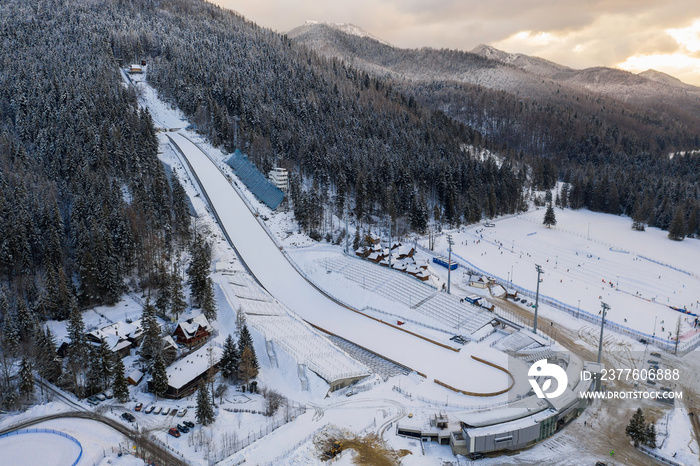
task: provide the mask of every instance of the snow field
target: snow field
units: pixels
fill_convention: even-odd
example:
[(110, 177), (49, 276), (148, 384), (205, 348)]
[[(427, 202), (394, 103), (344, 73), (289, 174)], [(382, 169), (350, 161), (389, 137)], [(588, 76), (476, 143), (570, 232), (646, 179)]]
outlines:
[[(691, 312), (700, 313), (700, 279), (693, 264), (700, 263), (700, 241), (691, 238), (678, 243), (668, 239), (665, 232), (652, 228), (644, 232), (632, 231), (629, 218), (584, 211), (556, 210), (558, 227), (549, 229), (541, 225), (543, 209), (495, 221), (495, 228), (485, 228), (479, 225), (464, 228), (453, 234), (455, 244), (453, 252), (505, 283), (509, 281), (534, 292), (536, 287), (535, 263), (545, 269), (540, 286), (540, 296), (549, 296), (568, 305), (596, 315), (601, 308), (601, 300), (611, 306), (606, 319), (651, 335), (656, 331), (656, 337), (668, 338), (670, 332), (675, 336), (676, 321), (681, 317), (682, 333), (688, 339), (695, 333), (691, 327), (692, 318), (667, 306), (686, 307)], [(435, 251), (443, 254), (447, 245), (444, 236), (437, 239)], [(653, 251), (645, 255), (634, 253), (641, 250)], [(437, 268), (431, 268), (443, 277), (447, 275)], [(663, 265), (645, 258), (668, 263)]]

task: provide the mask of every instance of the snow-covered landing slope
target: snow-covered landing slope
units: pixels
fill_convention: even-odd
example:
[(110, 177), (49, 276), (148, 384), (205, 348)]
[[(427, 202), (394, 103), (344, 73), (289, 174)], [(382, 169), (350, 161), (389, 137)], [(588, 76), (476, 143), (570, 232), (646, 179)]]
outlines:
[[(494, 392), (507, 388), (511, 382), (509, 376), (503, 372), (474, 360), (464, 351), (458, 353), (421, 339), (357, 313), (334, 302), (305, 280), (289, 262), (228, 181), (211, 160), (194, 144), (181, 134), (170, 134), (170, 139), (177, 144), (196, 174), (231, 241), (250, 270), (267, 290), (277, 299), (306, 321), (424, 374), (431, 380), (436, 379), (454, 387), (471, 392)], [(484, 347), (478, 347), (479, 356), (503, 367), (507, 366), (507, 358), (503, 353)]]

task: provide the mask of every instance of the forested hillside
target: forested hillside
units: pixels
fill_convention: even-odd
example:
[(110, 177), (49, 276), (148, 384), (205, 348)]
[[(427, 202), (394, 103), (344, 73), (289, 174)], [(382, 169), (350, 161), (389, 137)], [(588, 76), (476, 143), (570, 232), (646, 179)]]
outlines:
[(302, 224), (313, 230), (319, 227), (324, 202), (341, 210), (347, 194), (354, 200), (350, 207), (362, 221), (371, 220), (370, 216), (390, 213), (395, 217), (408, 217), (415, 230), (422, 230), (435, 211), (445, 222), (477, 221), (485, 214), (489, 216), (512, 212), (522, 206), (521, 192), (524, 176), (510, 163), (480, 162), (470, 155), (470, 148), (479, 138), (478, 133), (438, 112), (426, 110), (396, 91), (390, 84), (333, 60), (327, 60), (273, 32), (258, 27), (233, 14), (203, 2), (166, 0), (157, 3), (135, 2), (133, 9), (110, 2), (111, 44), (115, 57), (147, 56), (149, 60), (149, 82), (159, 89), (163, 97), (174, 100), (213, 141), (232, 151), (236, 146), (246, 151), (265, 173), (275, 163), (280, 163), (294, 172), (293, 194), (295, 213)]
[(675, 215), (681, 220), (683, 235), (698, 234), (699, 192), (696, 174), (700, 163), (700, 143), (700, 89), (669, 79), (658, 81), (619, 70), (604, 68), (576, 70), (537, 58), (502, 52), (486, 46), (477, 47), (472, 53), (453, 50), (418, 49), (414, 50), (393, 47), (367, 36), (347, 34), (343, 26), (328, 24), (307, 24), (289, 32), (289, 36), (330, 58), (341, 58), (373, 75), (395, 81), (395, 87), (428, 108), (438, 109), (482, 134), (486, 139), (506, 145), (532, 167), (530, 180), (535, 188), (551, 187), (556, 179), (571, 183), (560, 198), (563, 205), (632, 216), (641, 224), (645, 223), (667, 229)]
[(0, 319), (5, 337), (13, 341), (30, 339), (35, 321), (49, 318), (64, 319), (78, 306), (115, 303), (127, 288), (148, 286), (176, 241), (187, 241), (187, 219), (176, 217), (171, 190), (157, 155), (157, 141), (150, 116), (137, 107), (135, 95), (123, 85), (109, 45), (106, 24), (93, 21), (98, 5), (84, 2), (18, 1), (0, 3), (0, 183)]

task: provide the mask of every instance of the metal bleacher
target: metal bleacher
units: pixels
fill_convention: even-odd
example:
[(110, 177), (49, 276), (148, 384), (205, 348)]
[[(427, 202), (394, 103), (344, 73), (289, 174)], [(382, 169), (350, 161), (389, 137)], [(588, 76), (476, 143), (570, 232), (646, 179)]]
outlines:
[(535, 345), (540, 346), (535, 340), (526, 334), (521, 331), (517, 331), (505, 337), (498, 342), (499, 346), (506, 350), (514, 353)]
[(257, 198), (273, 210), (277, 208), (284, 198), (284, 193), (259, 171), (246, 155), (237, 149), (226, 162), (234, 171), (241, 180)]
[(369, 290), (396, 302), (402, 303), (420, 313), (443, 323), (460, 333), (469, 334), (473, 333), (490, 323), (494, 319), (491, 314), (474, 306), (460, 302), (457, 297), (436, 291), (434, 288), (410, 276), (358, 258), (343, 256), (336, 256), (317, 260), (318, 264), (330, 271), (342, 274), (346, 278)]
[(288, 315), (282, 316), (267, 316), (248, 315), (248, 320), (253, 327), (264, 335), (265, 339), (272, 341), (296, 360), (298, 364), (304, 364), (311, 370), (330, 383), (337, 380), (368, 375), (367, 369), (313, 330), (307, 325)]

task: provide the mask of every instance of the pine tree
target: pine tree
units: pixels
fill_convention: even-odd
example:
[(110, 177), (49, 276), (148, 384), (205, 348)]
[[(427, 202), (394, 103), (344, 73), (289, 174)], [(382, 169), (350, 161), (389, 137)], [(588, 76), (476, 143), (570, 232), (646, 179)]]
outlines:
[(192, 296), (194, 300), (198, 305), (202, 305), (209, 286), (209, 273), (211, 258), (211, 246), (199, 238), (194, 241), (192, 248), (192, 258), (189, 266), (187, 270), (188, 278), (188, 282), (190, 286)]
[(543, 225), (547, 226), (548, 228), (552, 226), (556, 225), (556, 220), (554, 210), (552, 206), (551, 201), (548, 205), (544, 218)]
[(148, 302), (144, 307), (142, 314), (141, 324), (144, 336), (140, 349), (140, 354), (143, 368), (149, 370), (152, 365), (157, 354), (159, 354), (162, 348), (161, 330), (155, 315), (155, 308)]
[(243, 383), (247, 385), (249, 381), (257, 376), (258, 372), (258, 363), (254, 351), (251, 346), (245, 346), (241, 353), (240, 362), (238, 369), (238, 378), (243, 381)]
[(356, 228), (354, 237), (352, 245), (354, 250), (357, 250), (360, 246), (361, 240), (360, 236), (360, 232), (359, 228)]
[(90, 347), (88, 359), (87, 378), (87, 392), (90, 396), (102, 390), (102, 366), (98, 350), (92, 347)]
[(75, 346), (82, 346), (85, 341), (85, 325), (81, 313), (76, 306), (73, 306), (70, 313), (70, 319), (67, 325), (67, 329), (68, 335), (71, 340), (71, 344)]
[(159, 311), (159, 315), (165, 319), (166, 314), (171, 307), (172, 303), (172, 282), (173, 278), (169, 273), (165, 273), (162, 285), (157, 299), (155, 304), (155, 308)]
[(657, 448), (656, 439), (656, 431), (654, 423), (651, 422), (646, 425), (645, 432), (644, 444), (651, 448)]
[(98, 350), (99, 364), (99, 368), (101, 379), (102, 388), (108, 385), (112, 375), (113, 370), (114, 358), (119, 359), (119, 356), (114, 354), (109, 348), (104, 338), (102, 339)]
[(62, 366), (57, 357), (55, 345), (51, 331), (48, 327), (45, 332), (39, 329), (37, 339), (37, 369), (40, 376), (51, 382), (55, 382), (60, 378), (62, 371)]
[(117, 358), (114, 366), (112, 387), (114, 396), (120, 403), (125, 403), (128, 401), (129, 395), (128, 385), (125, 374), (125, 368), (121, 358)]
[(183, 287), (179, 275), (178, 269), (176, 264), (171, 282), (171, 311), (176, 321), (179, 317), (187, 308)]
[(27, 358), (22, 358), (19, 373), (19, 377), (20, 381), (19, 384), (20, 396), (25, 399), (28, 399), (32, 397), (34, 393), (34, 381), (31, 364)]
[(15, 312), (10, 310), (6, 316), (3, 331), (3, 335), (6, 347), (11, 353), (14, 353), (19, 347), (21, 340), (17, 322), (17, 317)]
[(238, 348), (241, 353), (246, 346), (253, 347), (253, 342), (252, 337), (249, 331), (245, 322), (243, 322), (239, 330), (239, 335)]
[(639, 443), (644, 443), (646, 432), (646, 425), (645, 420), (642, 409), (638, 408), (637, 410), (626, 427), (625, 431), (626, 435), (630, 437), (633, 441), (635, 446), (639, 446)]
[(215, 419), (215, 415), (210, 398), (209, 393), (203, 380), (199, 384), (197, 397), (196, 418), (199, 423), (206, 426), (212, 423)]
[(684, 212), (681, 206), (678, 206), (675, 212), (670, 224), (668, 228), (668, 237), (673, 240), (677, 241), (681, 241), (685, 238), (686, 230), (685, 223)]
[(225, 340), (223, 352), (220, 364), (222, 376), (227, 379), (231, 380), (236, 378), (237, 376), (240, 357), (238, 348), (231, 334)]
[(213, 283), (210, 277), (207, 277), (206, 282), (206, 286), (203, 291), (202, 299), (201, 304), (202, 312), (209, 321), (213, 321), (217, 319), (217, 315), (216, 302), (214, 296)]
[(164, 361), (160, 353), (156, 357), (155, 362), (153, 366), (152, 373), (152, 384), (151, 388), (156, 397), (163, 397), (166, 393), (168, 389), (169, 384), (166, 370)]

